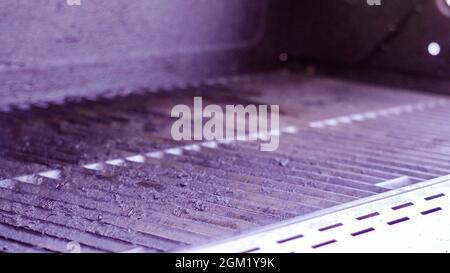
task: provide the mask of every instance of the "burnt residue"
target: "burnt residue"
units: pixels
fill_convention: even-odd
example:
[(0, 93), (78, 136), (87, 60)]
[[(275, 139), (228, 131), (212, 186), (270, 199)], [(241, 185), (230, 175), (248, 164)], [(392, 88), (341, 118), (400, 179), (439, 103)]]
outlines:
[[(376, 183), (407, 175), (414, 183), (446, 174), (450, 160), (447, 137), (450, 131), (446, 121), (448, 111), (445, 107), (408, 113), (409, 120), (400, 115), (319, 129), (308, 128), (308, 122), (328, 118), (435, 99), (434, 95), (397, 91), (320, 78), (316, 79), (293, 75), (271, 75), (254, 80), (206, 87), (178, 89), (171, 92), (135, 94), (119, 98), (99, 98), (95, 100), (71, 100), (61, 105), (34, 106), (27, 110), (15, 109), (8, 113), (0, 113), (0, 180), (52, 169), (61, 170), (60, 179), (39, 178), (39, 184), (17, 183), (11, 187), (0, 188), (0, 244), (2, 251), (65, 252), (68, 243), (77, 241), (86, 252), (116, 252), (138, 247), (149, 252), (173, 251), (191, 245), (198, 245), (244, 232), (269, 224), (387, 191)], [(205, 95), (205, 102), (217, 104), (280, 104), (282, 126), (293, 125), (300, 129), (296, 134), (281, 134), (279, 150), (269, 153), (259, 151), (259, 142), (235, 142), (212, 149), (204, 147), (199, 151), (185, 151), (180, 155), (165, 154), (163, 158), (147, 158), (145, 163), (124, 162), (124, 166), (104, 165), (102, 170), (94, 171), (83, 168), (83, 164), (119, 158), (194, 143), (173, 141), (170, 136), (170, 109), (178, 104), (192, 105), (193, 96)]]

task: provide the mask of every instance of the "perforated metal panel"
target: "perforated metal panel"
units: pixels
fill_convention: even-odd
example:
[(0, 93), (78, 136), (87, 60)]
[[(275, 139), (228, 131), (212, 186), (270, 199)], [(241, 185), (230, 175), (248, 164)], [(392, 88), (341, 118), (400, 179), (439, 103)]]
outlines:
[(278, 224), (274, 226), (247, 236), (243, 236), (229, 241), (191, 250), (195, 252), (379, 252), (446, 252), (450, 251), (450, 187), (450, 175), (440, 178), (410, 186), (382, 194), (326, 211), (320, 212), (314, 216), (305, 217)]

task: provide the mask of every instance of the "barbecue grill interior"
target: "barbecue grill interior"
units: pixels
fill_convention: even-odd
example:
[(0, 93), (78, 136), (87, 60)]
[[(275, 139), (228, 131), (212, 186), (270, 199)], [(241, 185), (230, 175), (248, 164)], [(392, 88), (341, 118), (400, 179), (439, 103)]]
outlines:
[[(381, 6), (370, 6), (364, 1), (183, 0), (177, 1), (82, 1), (81, 6), (70, 6), (61, 0), (27, 2), (7, 0), (0, 5), (0, 37), (4, 42), (0, 53), (0, 252), (69, 252), (76, 245), (84, 252), (172, 252), (199, 246), (256, 230), (262, 227), (445, 175), (450, 174), (448, 73), (447, 46), (442, 36), (447, 26), (436, 28), (448, 15), (439, 1), (383, 1)], [(194, 97), (202, 97), (204, 105), (280, 105), (280, 130), (272, 133), (279, 137), (279, 148), (273, 152), (260, 151), (261, 141), (175, 141), (171, 136), (171, 109), (180, 103), (192, 106)], [(435, 57), (429, 52), (430, 42), (439, 43), (440, 51)], [(426, 30), (426, 35), (418, 37), (416, 27)]]

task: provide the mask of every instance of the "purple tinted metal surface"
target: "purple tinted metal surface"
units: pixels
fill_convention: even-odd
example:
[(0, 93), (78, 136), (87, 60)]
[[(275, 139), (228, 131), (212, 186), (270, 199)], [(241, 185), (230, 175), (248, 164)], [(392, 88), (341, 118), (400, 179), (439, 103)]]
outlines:
[(0, 39), (2, 43), (0, 50), (1, 105), (26, 101), (57, 101), (67, 96), (84, 97), (127, 90), (171, 88), (200, 82), (208, 78), (263, 70), (277, 65), (279, 52), (277, 44), (284, 28), (283, 5), (270, 0), (179, 0), (167, 1), (149, 0), (125, 1), (119, 0), (85, 1), (79, 6), (68, 6), (65, 0), (37, 1), (16, 1), (9, 0), (0, 2)]

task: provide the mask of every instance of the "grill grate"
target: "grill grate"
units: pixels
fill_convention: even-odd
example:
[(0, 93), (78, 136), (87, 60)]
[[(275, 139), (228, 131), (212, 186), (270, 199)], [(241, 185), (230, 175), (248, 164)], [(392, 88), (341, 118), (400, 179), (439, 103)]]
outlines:
[[(450, 130), (445, 118), (449, 113), (447, 100), (440, 96), (373, 87), (323, 78), (306, 78), (295, 75), (270, 75), (229, 82), (220, 85), (152, 94), (137, 94), (126, 97), (70, 102), (60, 105), (31, 106), (28, 110), (13, 109), (0, 115), (0, 250), (15, 252), (72, 251), (74, 245), (87, 252), (116, 252), (134, 250), (153, 252), (178, 250), (225, 238), (260, 227), (382, 193), (391, 189), (384, 182), (406, 177), (409, 185), (448, 174), (450, 157), (448, 137)], [(280, 148), (274, 153), (260, 152), (257, 142), (174, 142), (170, 137), (170, 108), (177, 104), (191, 102), (194, 95), (200, 95), (210, 104), (280, 104), (282, 129), (271, 133), (280, 135)], [(338, 244), (332, 237), (313, 243), (315, 250)], [(339, 222), (320, 227), (323, 233), (344, 228), (345, 223)], [(304, 234), (295, 233), (276, 240), (284, 243), (303, 239)], [(355, 238), (374, 231), (366, 227), (352, 232)], [(249, 246), (245, 251), (260, 251), (261, 247)]]

